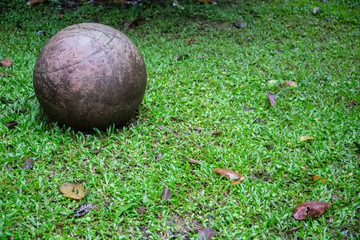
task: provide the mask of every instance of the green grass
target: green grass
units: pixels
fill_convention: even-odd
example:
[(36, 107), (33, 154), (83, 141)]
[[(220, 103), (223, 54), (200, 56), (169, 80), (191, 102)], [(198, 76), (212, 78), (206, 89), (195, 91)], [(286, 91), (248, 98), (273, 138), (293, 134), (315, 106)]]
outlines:
[[(24, 0), (0, 4), (0, 59), (10, 58), (13, 62), (12, 68), (0, 67), (0, 71), (15, 75), (11, 77), (0, 76), (0, 97), (14, 102), (1, 101), (0, 124), (0, 239), (66, 239), (77, 238), (100, 239), (196, 239), (198, 231), (210, 226), (217, 232), (216, 239), (360, 239), (360, 158), (355, 155), (356, 148), (353, 142), (360, 142), (360, 5), (358, 1), (332, 0), (328, 3), (308, 0), (250, 1), (220, 1), (218, 5), (180, 1), (184, 10), (172, 6), (171, 2), (164, 7), (155, 5), (137, 6), (125, 6), (114, 4), (93, 5), (85, 3), (71, 7), (63, 8), (60, 1), (52, 1), (48, 4), (26, 7)], [(94, 21), (108, 25), (125, 32), (124, 23), (136, 19), (140, 13), (146, 20), (126, 33), (138, 47), (146, 63), (148, 75), (148, 87), (138, 115), (126, 126), (104, 131), (82, 132), (70, 129), (50, 121), (43, 113), (33, 91), (32, 73), (37, 56), (49, 38), (64, 27), (77, 23)], [(309, 200), (330, 201), (333, 207), (322, 216), (299, 221), (291, 217), (295, 206)], [(83, 200), (73, 200), (62, 195), (57, 188), (65, 181), (82, 181), (90, 192)], [(241, 184), (231, 185), (229, 181), (213, 172), (214, 168), (231, 169), (245, 175), (245, 180)], [(99, 207), (81, 218), (68, 217), (80, 205), (87, 202), (98, 203)], [(161, 193), (166, 185), (172, 190), (172, 198), (165, 202), (161, 201)], [(35, 168), (27, 171), (21, 168), (26, 158), (35, 159)], [(276, 106), (271, 108), (265, 95), (271, 91), (278, 101)], [(311, 136), (316, 139), (311, 143), (300, 143), (300, 136)], [(297, 87), (278, 87), (286, 80), (297, 82)], [(246, 23), (245, 28), (237, 29), (233, 24), (237, 18)], [(202, 165), (191, 165), (186, 161), (190, 157), (203, 161)], [(325, 183), (312, 180), (307, 174), (313, 174), (325, 178)], [(10, 129), (4, 125), (10, 121), (20, 121), (18, 125)], [(188, 54), (187, 58), (177, 61), (172, 60), (177, 54)], [(302, 225), (302, 229), (292, 233), (282, 232)], [(267, 86), (269, 80), (279, 80), (279, 85)], [(313, 6), (322, 8), (316, 15), (312, 13)], [(253, 107), (252, 111), (243, 111), (242, 106)], [(158, 161), (154, 161), (159, 152), (164, 156)], [(185, 121), (174, 121), (171, 117), (179, 117)], [(202, 127), (202, 132), (194, 131), (193, 127)], [(40, 30), (45, 31), (46, 35), (36, 34)], [(265, 145), (274, 145), (269, 151)], [(255, 122), (258, 117), (264, 122)]]

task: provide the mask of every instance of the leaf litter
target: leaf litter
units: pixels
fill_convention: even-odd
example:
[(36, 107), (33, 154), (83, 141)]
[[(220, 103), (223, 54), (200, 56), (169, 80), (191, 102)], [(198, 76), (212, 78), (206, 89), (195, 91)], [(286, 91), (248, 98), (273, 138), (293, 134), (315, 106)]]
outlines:
[(275, 106), (277, 102), (275, 96), (271, 93), (270, 92), (266, 95), (271, 106), (274, 107)]
[(198, 236), (200, 240), (209, 240), (213, 238), (211, 237), (214, 237), (216, 233), (214, 229), (212, 228), (205, 228), (203, 229), (198, 232)]
[(80, 205), (71, 215), (71, 216), (78, 217), (82, 217), (86, 215), (86, 214), (90, 212), (95, 208), (97, 204), (95, 203), (87, 203)]
[(161, 195), (161, 199), (164, 201), (170, 199), (172, 195), (171, 191), (170, 190), (166, 185)]
[(82, 183), (78, 183), (66, 181), (60, 185), (59, 190), (63, 193), (65, 197), (68, 197), (79, 200), (84, 198), (88, 193), (88, 190), (85, 191), (85, 188), (83, 184)]
[(244, 179), (244, 177), (243, 175), (231, 170), (224, 169), (218, 168), (216, 168), (212, 170), (218, 174), (222, 175), (228, 179), (232, 180), (231, 183), (232, 184), (237, 184), (241, 183)]
[(23, 166), (24, 169), (27, 170), (31, 170), (33, 168), (34, 164), (34, 160), (31, 158), (27, 158), (24, 163)]
[(293, 213), (293, 217), (298, 220), (302, 220), (306, 219), (307, 216), (316, 217), (318, 217), (325, 213), (329, 208), (330, 210), (331, 205), (329, 202), (321, 201), (307, 201), (296, 206)]

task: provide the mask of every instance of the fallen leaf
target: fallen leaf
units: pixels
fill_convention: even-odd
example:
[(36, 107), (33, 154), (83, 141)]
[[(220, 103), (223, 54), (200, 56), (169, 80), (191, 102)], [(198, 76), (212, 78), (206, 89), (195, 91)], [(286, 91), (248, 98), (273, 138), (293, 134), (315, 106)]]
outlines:
[(202, 162), (202, 161), (191, 158), (188, 159), (189, 163), (196, 164), (201, 164)]
[(162, 154), (160, 151), (157, 156), (155, 161), (157, 162), (162, 158)]
[(36, 34), (43, 35), (45, 36), (46, 34), (44, 30), (40, 30), (36, 32), (38, 33)]
[(245, 27), (245, 23), (239, 20), (237, 20), (234, 22), (234, 26), (238, 28), (244, 28)]
[(287, 25), (284, 27), (288, 27), (286, 28), (291, 27), (294, 25)]
[(166, 186), (163, 191), (161, 197), (161, 198), (163, 201), (167, 200), (171, 198), (172, 194), (169, 188)]
[(182, 60), (188, 57), (190, 55), (186, 54), (178, 54), (180, 55), (176, 55), (173, 59), (174, 61), (181, 60)]
[(315, 15), (321, 8), (317, 7), (314, 7), (312, 11)]
[(207, 228), (203, 229), (198, 232), (198, 236), (200, 240), (211, 240), (215, 235), (216, 234), (214, 229), (212, 228)]
[(249, 111), (253, 110), (253, 108), (251, 107), (242, 106), (243, 111), (246, 111), (244, 112)]
[(215, 4), (213, 5), (217, 5), (219, 3), (215, 0), (197, 0), (200, 2), (206, 3), (204, 2)]
[(222, 135), (222, 132), (215, 132), (217, 133), (212, 133), (212, 135), (218, 136)]
[(323, 214), (329, 209), (330, 209), (331, 205), (329, 202), (321, 201), (308, 201), (303, 203), (302, 203), (295, 207), (293, 214), (293, 217), (298, 220), (302, 220), (306, 219), (307, 216), (316, 217), (318, 217)]
[(9, 121), (11, 122), (7, 122), (5, 125), (7, 126), (5, 127), (12, 128), (20, 123), (19, 121)]
[(196, 58), (201, 59), (207, 58), (204, 56), (199, 56)]
[(27, 158), (24, 163), (23, 166), (24, 169), (27, 170), (31, 170), (33, 168), (34, 164), (34, 162), (32, 158)]
[(270, 92), (266, 95), (268, 99), (271, 106), (274, 107), (276, 104), (277, 103), (276, 100), (275, 96), (271, 93)]
[(100, 149), (95, 149), (97, 150), (93, 150), (93, 154), (98, 154), (100, 151)]
[(216, 168), (212, 170), (218, 174), (222, 175), (228, 179), (232, 180), (234, 180), (230, 182), (233, 184), (237, 184), (241, 183), (244, 179), (244, 177), (243, 175), (231, 170)]
[(198, 127), (194, 127), (191, 129), (198, 131), (202, 131), (203, 129), (204, 128), (200, 127), (196, 126)]
[(296, 85), (296, 83), (291, 81), (285, 81), (284, 85), (291, 86), (291, 87), (295, 87)]
[(301, 136), (300, 138), (300, 142), (308, 141), (312, 141), (316, 139), (315, 138), (308, 136)]
[(4, 60), (0, 60), (0, 64), (3, 66), (8, 67), (10, 68), (12, 64), (12, 61), (9, 59), (2, 59)]
[(302, 225), (298, 227), (293, 227), (293, 228), (287, 231), (283, 231), (283, 232), (290, 233), (295, 232), (302, 228), (304, 226)]
[(98, 204), (94, 203), (86, 203), (81, 205), (71, 214), (71, 215), (75, 217), (82, 217), (87, 214), (87, 213), (92, 211), (96, 206)]
[(27, 6), (31, 5), (32, 6), (40, 3), (44, 3), (48, 1), (49, 0), (31, 0), (25, 5)]
[(269, 80), (267, 83), (268, 86), (272, 86), (276, 85), (279, 81), (280, 80)]
[(315, 180), (320, 181), (323, 183), (327, 181), (323, 178), (319, 177), (315, 175), (307, 175), (310, 177)]
[(77, 183), (65, 181), (65, 182), (60, 185), (59, 190), (63, 193), (65, 197), (69, 197), (77, 200), (82, 199), (87, 195), (88, 191), (87, 189), (85, 192), (84, 187), (85, 186), (81, 183)]
[(139, 17), (132, 21), (127, 21), (129, 22), (124, 23), (124, 27), (128, 27), (129, 28), (134, 26), (138, 26), (141, 22), (145, 21), (145, 18), (141, 16), (139, 16)]
[(171, 117), (172, 120), (182, 121), (184, 120), (178, 117)]
[(283, 50), (281, 49), (277, 49), (276, 52), (277, 53), (281, 52)]
[(347, 175), (352, 176), (353, 174), (353, 172), (351, 172)]

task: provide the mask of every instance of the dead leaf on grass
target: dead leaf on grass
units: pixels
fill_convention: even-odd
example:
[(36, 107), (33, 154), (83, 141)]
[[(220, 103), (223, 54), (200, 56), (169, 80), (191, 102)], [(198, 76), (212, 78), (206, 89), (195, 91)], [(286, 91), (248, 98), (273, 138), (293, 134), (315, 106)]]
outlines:
[(200, 2), (204, 3), (208, 2), (206, 3), (211, 3), (215, 5), (216, 5), (219, 3), (215, 0), (197, 0)]
[(132, 21), (127, 21), (129, 22), (124, 23), (124, 27), (128, 27), (129, 28), (134, 26), (138, 26), (141, 22), (145, 21), (145, 18), (141, 16), (139, 16), (139, 17)]
[(295, 87), (296, 85), (296, 83), (292, 81), (285, 81), (284, 85), (290, 86), (291, 87)]
[(307, 216), (316, 217), (318, 217), (325, 213), (329, 208), (330, 210), (331, 205), (329, 202), (321, 201), (308, 201), (303, 203), (302, 203), (295, 207), (293, 214), (293, 217), (298, 220), (302, 220), (306, 219)]
[(322, 9), (318, 7), (314, 7), (312, 11), (315, 15), (318, 11), (319, 12), (320, 9)]
[(275, 96), (271, 93), (270, 92), (266, 95), (268, 99), (271, 106), (274, 107), (275, 106), (277, 102)]
[(234, 26), (237, 28), (244, 28), (245, 27), (245, 23), (240, 20), (237, 20), (234, 22)]
[(162, 158), (162, 154), (163, 153), (159, 152), (155, 160), (157, 162)]
[(274, 86), (280, 81), (278, 80), (269, 80), (267, 83), (268, 86)]
[(44, 3), (48, 1), (49, 0), (30, 0), (26, 5), (26, 6), (30, 6), (28, 5), (32, 6), (40, 3)]
[(94, 203), (86, 203), (81, 205), (71, 214), (71, 215), (75, 217), (82, 217), (87, 214), (87, 213), (92, 211), (96, 206), (98, 204)]
[(198, 236), (200, 240), (211, 240), (215, 235), (216, 234), (214, 229), (212, 228), (205, 228), (203, 229), (198, 232)]
[(12, 64), (12, 61), (9, 59), (2, 59), (1, 61), (0, 59), (0, 63), (2, 66), (9, 67), (10, 68)]
[(184, 120), (178, 117), (171, 117), (172, 120), (180, 121), (184, 121)]
[(12, 128), (20, 123), (19, 121), (9, 121), (11, 122), (7, 122), (5, 125), (7, 126), (5, 127)]
[(189, 163), (196, 164), (201, 164), (202, 162), (202, 161), (191, 158), (188, 159)]
[(24, 163), (23, 166), (24, 169), (27, 170), (31, 170), (33, 168), (34, 164), (34, 162), (32, 158), (27, 158)]
[(222, 134), (222, 132), (216, 132), (211, 134), (214, 136), (221, 136)]
[(309, 142), (315, 140), (315, 138), (308, 136), (301, 136), (300, 138), (300, 142), (305, 142), (303, 141)]
[(243, 175), (231, 170), (224, 169), (218, 168), (216, 168), (212, 170), (218, 174), (222, 175), (228, 179), (232, 180), (234, 180), (230, 182), (233, 184), (237, 184), (241, 183), (244, 179), (244, 177)]
[(87, 189), (85, 192), (84, 185), (81, 183), (77, 183), (65, 181), (65, 182), (60, 185), (59, 190), (63, 193), (65, 197), (68, 197), (79, 200), (84, 198), (87, 195), (88, 191)]
[(327, 181), (324, 179), (324, 178), (316, 176), (317, 175), (311, 175), (309, 174), (308, 176), (315, 180), (320, 181), (323, 183)]
[(172, 194), (169, 188), (166, 186), (163, 191), (161, 197), (161, 198), (163, 201), (167, 200), (171, 198)]

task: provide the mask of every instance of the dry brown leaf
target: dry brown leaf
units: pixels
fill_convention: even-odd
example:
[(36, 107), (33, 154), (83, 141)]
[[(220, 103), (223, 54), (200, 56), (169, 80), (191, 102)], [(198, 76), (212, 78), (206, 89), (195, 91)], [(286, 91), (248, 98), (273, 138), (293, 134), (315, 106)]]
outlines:
[(295, 207), (293, 214), (293, 217), (298, 220), (302, 220), (306, 219), (307, 216), (316, 217), (318, 217), (323, 214), (329, 209), (330, 209), (331, 205), (329, 202), (321, 201), (308, 201), (303, 203), (302, 203)]
[(275, 106), (277, 102), (275, 96), (271, 93), (270, 92), (266, 95), (268, 99), (271, 106), (274, 107)]
[(63, 193), (65, 197), (69, 197), (77, 200), (82, 199), (87, 195), (88, 191), (87, 189), (85, 192), (84, 185), (81, 183), (77, 183), (65, 181), (64, 183), (60, 185), (59, 190)]
[(161, 198), (163, 201), (167, 200), (171, 198), (172, 194), (169, 188), (166, 186), (163, 191), (161, 197)]
[(315, 180), (323, 182), (323, 183), (327, 181), (323, 178), (319, 177), (315, 175), (307, 175), (310, 177)]
[(216, 133), (212, 133), (212, 135), (218, 136), (222, 135), (222, 132), (214, 132)]
[(34, 160), (31, 158), (27, 158), (24, 163), (23, 166), (24, 169), (27, 170), (31, 170), (34, 166)]
[(198, 236), (200, 240), (211, 240), (214, 235), (215, 237), (215, 233), (216, 234), (214, 229), (212, 228), (207, 228), (203, 229), (198, 232)]
[(3, 76), (14, 76), (14, 75), (2, 72), (0, 72), (0, 75)]
[(241, 183), (244, 179), (244, 177), (243, 175), (231, 170), (216, 168), (212, 170), (218, 174), (222, 175), (228, 179), (232, 180), (234, 180), (230, 182), (233, 184), (237, 184)]
[(178, 54), (180, 55), (176, 55), (173, 59), (174, 61), (181, 60), (185, 59), (186, 58), (190, 56), (187, 54)]
[(292, 81), (285, 81), (284, 85), (291, 86), (291, 87), (295, 87), (296, 85), (296, 83)]
[(48, 1), (49, 0), (31, 0), (26, 4), (27, 6), (31, 5), (32, 6), (40, 3), (44, 3)]
[(2, 66), (9, 67), (10, 68), (12, 64), (12, 61), (9, 59), (2, 59), (1, 61), (0, 59), (0, 63)]
[(206, 3), (204, 2), (215, 4), (213, 5), (217, 5), (219, 3), (215, 0), (197, 0), (200, 2)]
[(314, 7), (312, 11), (315, 15), (321, 8), (317, 7)]
[(189, 163), (196, 164), (200, 164), (203, 163), (199, 160), (193, 159), (194, 158), (190, 158), (188, 159)]
[(301, 136), (300, 138), (300, 142), (308, 141), (312, 141), (316, 139), (315, 138), (308, 136)]

